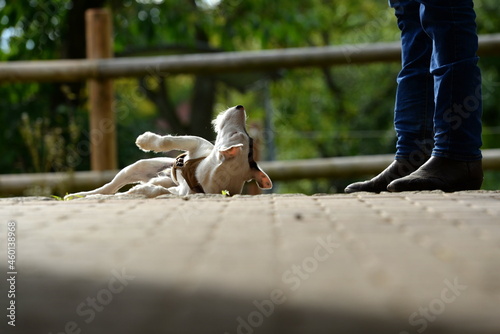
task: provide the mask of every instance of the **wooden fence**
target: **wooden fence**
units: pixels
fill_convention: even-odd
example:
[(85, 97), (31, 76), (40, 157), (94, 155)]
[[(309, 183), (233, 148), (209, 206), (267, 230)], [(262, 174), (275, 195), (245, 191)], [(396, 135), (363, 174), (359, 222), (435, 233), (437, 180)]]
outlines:
[[(44, 81), (59, 82), (83, 81), (93, 78), (106, 78), (135, 77), (158, 74), (206, 74), (228, 72), (239, 72), (285, 68), (336, 66), (340, 65), (363, 64), (378, 62), (393, 62), (400, 61), (400, 42), (385, 42), (380, 43), (318, 47), (293, 48), (273, 50), (247, 51), (147, 57), (132, 57), (101, 59), (26, 61), (13, 61), (6, 63), (0, 63), (0, 83)], [(492, 34), (479, 36), (479, 56), (500, 56), (500, 34)]]
[[(378, 173), (390, 164), (394, 158), (393, 154), (379, 155), (325, 158), (283, 161), (263, 161), (258, 163), (274, 181), (285, 181), (303, 179), (336, 178), (353, 177)], [(84, 189), (89, 190), (99, 187), (108, 182), (115, 176), (117, 171), (85, 171), (87, 172), (22, 174), (0, 175), (0, 195), (25, 195), (24, 191), (35, 186), (44, 189), (49, 189), (54, 193), (76, 192)], [(483, 150), (483, 169), (488, 170), (500, 170), (500, 149)]]

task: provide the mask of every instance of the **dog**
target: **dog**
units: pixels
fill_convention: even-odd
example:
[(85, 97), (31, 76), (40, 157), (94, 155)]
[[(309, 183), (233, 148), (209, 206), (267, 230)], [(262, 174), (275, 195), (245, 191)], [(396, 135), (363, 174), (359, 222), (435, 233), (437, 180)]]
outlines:
[(126, 167), (117, 174), (112, 181), (101, 187), (94, 190), (66, 195), (64, 199), (100, 194), (109, 195), (116, 194), (124, 185), (139, 183), (128, 191), (120, 194), (139, 194), (151, 198), (166, 194), (171, 194), (183, 196), (196, 193), (213, 194), (229, 193), (230, 195), (241, 194), (245, 182), (255, 180), (261, 189), (272, 189), (272, 182), (268, 175), (260, 169), (253, 157), (253, 140), (246, 131), (246, 113), (243, 106), (239, 105), (221, 112), (212, 122), (215, 131), (217, 135), (214, 144), (200, 137), (194, 136), (174, 136), (170, 135), (162, 136), (149, 132), (144, 133), (137, 138), (136, 144), (142, 151), (164, 152), (175, 150), (180, 150), (185, 152), (176, 158), (162, 157), (140, 160)]

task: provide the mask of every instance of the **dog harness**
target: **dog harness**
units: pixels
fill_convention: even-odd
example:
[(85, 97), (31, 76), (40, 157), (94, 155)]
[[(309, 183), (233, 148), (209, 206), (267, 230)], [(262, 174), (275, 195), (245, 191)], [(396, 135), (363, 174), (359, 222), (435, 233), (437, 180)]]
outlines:
[(176, 173), (177, 173), (178, 168), (181, 172), (181, 174), (186, 181), (191, 190), (192, 190), (196, 193), (205, 193), (203, 188), (197, 179), (195, 173), (197, 167), (205, 157), (194, 159), (184, 160), (188, 153), (183, 153), (177, 156), (171, 170), (171, 177), (175, 183), (179, 184)]
[[(180, 170), (183, 177), (186, 181), (191, 190), (197, 193), (205, 193), (203, 188), (196, 177), (195, 173), (196, 169), (201, 162), (205, 157), (194, 159), (184, 160), (187, 155), (187, 151), (177, 156), (171, 170), (171, 176), (173, 180), (176, 184), (179, 184), (177, 177), (177, 170)], [(248, 161), (250, 169), (261, 171), (254, 159), (253, 154), (253, 139), (246, 133), (249, 139), (249, 146)]]

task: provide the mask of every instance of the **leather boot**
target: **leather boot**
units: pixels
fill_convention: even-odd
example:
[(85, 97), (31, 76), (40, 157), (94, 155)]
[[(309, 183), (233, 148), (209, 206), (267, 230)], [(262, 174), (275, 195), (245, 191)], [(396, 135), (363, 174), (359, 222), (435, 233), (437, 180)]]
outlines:
[(441, 190), (445, 192), (450, 192), (466, 190), (476, 190), (480, 189), (483, 179), (482, 160), (470, 162), (452, 160), (447, 158), (437, 157), (433, 156), (423, 165), (416, 171), (405, 177), (395, 180), (388, 185), (387, 189), (392, 192), (432, 190)]
[(349, 185), (344, 189), (345, 193), (364, 192), (370, 192), (379, 193), (382, 191), (387, 191), (387, 185), (394, 180), (408, 175), (413, 172), (425, 162), (425, 160), (416, 162), (410, 162), (410, 160), (404, 159), (395, 159), (386, 169), (376, 176), (370, 180), (361, 182), (357, 182)]

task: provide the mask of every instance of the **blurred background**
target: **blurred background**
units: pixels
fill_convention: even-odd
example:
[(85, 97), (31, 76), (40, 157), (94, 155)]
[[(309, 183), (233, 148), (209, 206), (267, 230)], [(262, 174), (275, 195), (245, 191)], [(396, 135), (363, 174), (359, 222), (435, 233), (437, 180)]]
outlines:
[[(114, 80), (118, 144), (118, 164), (120, 169), (141, 158), (154, 156), (138, 150), (134, 143), (137, 136), (146, 130), (164, 134), (191, 134), (213, 139), (214, 135), (209, 121), (217, 112), (238, 104), (245, 105), (252, 136), (260, 139), (260, 160), (285, 160), (395, 153), (395, 133), (392, 125), (396, 77), (401, 63), (393, 62), (331, 67), (208, 75), (173, 75), (157, 71), (146, 77)], [(114, 57), (124, 57), (188, 54), (368, 43), (400, 40), (395, 18), (386, 1), (312, 0), (293, 1), (193, 0), (44, 0), (10, 1), (0, 0), (0, 58), (2, 62), (20, 60), (77, 59), (86, 57), (84, 12), (90, 8), (105, 7), (113, 13)], [(86, 171), (90, 169), (87, 83), (4, 83), (0, 85), (0, 174)], [(500, 57), (482, 57), (480, 63), (483, 75), (484, 116), (483, 148), (499, 148), (500, 141)], [(355, 179), (317, 179), (280, 182), (275, 189), (279, 193), (299, 192), (308, 194), (338, 192)], [(479, 34), (500, 33), (500, 3), (496, 0), (476, 0), (475, 4)], [(483, 189), (500, 189), (500, 172), (487, 171)], [(41, 189), (36, 187), (27, 191), (26, 195), (54, 194), (55, 189)]]

